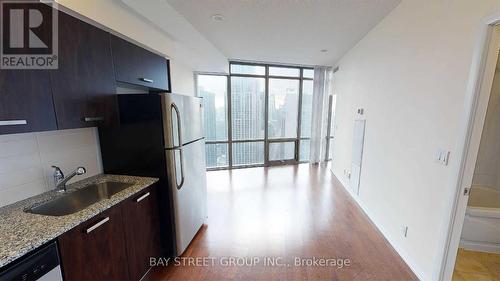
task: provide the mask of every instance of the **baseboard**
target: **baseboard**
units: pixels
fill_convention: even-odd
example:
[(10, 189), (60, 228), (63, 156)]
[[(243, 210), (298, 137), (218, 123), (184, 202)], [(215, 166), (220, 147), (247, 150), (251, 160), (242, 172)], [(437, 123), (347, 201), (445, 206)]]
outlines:
[(417, 264), (412, 260), (408, 254), (389, 238), (388, 233), (383, 227), (380, 223), (378, 223), (370, 211), (360, 201), (358, 196), (350, 189), (346, 187), (347, 185), (342, 181), (332, 172), (332, 174), (339, 182), (342, 186), (354, 200), (361, 209), (369, 219), (372, 223), (384, 237), (386, 240), (394, 249), (402, 259), (417, 277), (421, 280), (432, 280), (422, 271), (421, 271)]
[(458, 247), (468, 250), (491, 253), (500, 254), (500, 244), (494, 243), (471, 241), (461, 239), (460, 242), (460, 246)]

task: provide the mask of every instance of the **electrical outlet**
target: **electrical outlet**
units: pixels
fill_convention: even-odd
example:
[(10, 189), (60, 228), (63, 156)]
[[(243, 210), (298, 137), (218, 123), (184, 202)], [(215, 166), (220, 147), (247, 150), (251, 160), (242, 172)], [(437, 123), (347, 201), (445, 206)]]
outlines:
[(408, 232), (408, 226), (403, 226), (402, 231), (403, 237), (405, 237), (406, 239)]
[(436, 161), (441, 164), (447, 166), (449, 161), (450, 153), (450, 151), (442, 149), (438, 149), (436, 153)]
[(351, 172), (349, 170), (345, 169), (344, 169), (343, 173), (346, 178), (349, 179), (351, 178)]

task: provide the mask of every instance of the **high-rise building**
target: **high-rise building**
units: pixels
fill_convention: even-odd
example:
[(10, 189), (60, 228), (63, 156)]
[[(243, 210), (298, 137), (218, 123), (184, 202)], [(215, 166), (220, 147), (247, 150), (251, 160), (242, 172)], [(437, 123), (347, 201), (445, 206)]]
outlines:
[[(204, 126), (206, 141), (212, 141), (227, 140), (227, 132), (226, 134), (227, 127), (225, 115), (225, 107), (218, 111), (216, 100), (216, 93), (211, 92), (200, 86), (199, 95), (203, 98)], [(206, 159), (207, 167), (215, 167), (227, 165), (227, 144), (206, 144)]]
[[(264, 121), (265, 108), (264, 79), (256, 78), (248, 78), (234, 77), (231, 82), (232, 132), (233, 140), (246, 140), (263, 139), (265, 126)], [(264, 163), (264, 141), (257, 142), (233, 143), (233, 162), (235, 165), (260, 164)]]
[[(311, 78), (294, 77), (289, 79), (284, 77), (270, 77), (264, 70), (263, 66), (258, 67), (233, 64), (231, 70), (234, 75), (228, 76), (200, 75), (198, 82), (198, 95), (204, 98), (204, 113), (205, 131), (207, 144), (206, 148), (207, 168), (229, 166), (229, 158), (233, 158), (231, 164), (235, 166), (241, 166), (257, 164), (264, 164), (266, 148), (264, 140), (267, 129), (268, 140), (276, 140), (269, 143), (269, 161), (294, 159), (297, 143), (298, 124), (301, 130), (300, 139), (299, 160), (309, 160), (309, 150), (312, 110), (312, 82)], [(299, 105), (300, 86), (302, 80), (302, 101)], [(227, 93), (227, 79), (230, 79), (230, 94)], [(228, 134), (231, 130), (232, 144), (228, 142)], [(311, 77), (310, 73), (303, 73), (303, 77)], [(228, 97), (231, 103), (229, 112)], [(275, 139), (287, 139), (279, 142)], [(266, 109), (266, 92), (268, 101)], [(227, 122), (231, 116), (231, 124)]]

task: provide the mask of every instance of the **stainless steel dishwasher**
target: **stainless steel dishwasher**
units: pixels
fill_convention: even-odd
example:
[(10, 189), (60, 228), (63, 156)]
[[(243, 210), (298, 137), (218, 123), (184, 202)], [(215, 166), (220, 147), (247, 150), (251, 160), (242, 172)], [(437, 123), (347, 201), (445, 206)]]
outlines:
[(4, 268), (0, 269), (0, 281), (9, 281), (14, 280), (29, 281), (33, 280), (50, 281), (56, 281), (63, 280), (56, 242), (52, 242), (47, 245), (41, 247), (37, 249), (16, 261), (14, 261), (12, 265), (8, 265)]

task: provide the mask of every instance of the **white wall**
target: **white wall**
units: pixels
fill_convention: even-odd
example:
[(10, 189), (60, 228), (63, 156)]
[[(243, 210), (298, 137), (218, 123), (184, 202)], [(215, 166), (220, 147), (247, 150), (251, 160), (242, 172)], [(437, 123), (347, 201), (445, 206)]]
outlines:
[[(500, 0), (473, 1), (469, 0), (404, 0), (391, 13), (341, 59), (338, 64), (340, 69), (334, 76), (334, 90), (338, 96), (337, 103), (333, 171), (347, 188), (350, 184), (343, 171), (351, 167), (353, 128), (356, 108), (365, 108), (366, 126), (365, 144), (359, 196), (354, 197), (395, 248), (422, 280), (434, 280), (439, 271), (446, 227), (454, 192), (452, 175), (458, 164), (460, 123), (463, 119), (466, 88), (473, 52), (481, 22), (486, 17), (499, 10)], [(434, 160), (438, 147), (452, 151), (448, 167), (439, 164)], [(409, 226), (407, 238), (403, 237), (403, 226)]]
[(500, 57), (497, 63), (497, 67), (494, 78), (489, 102), (481, 139), (473, 180), (473, 185), (480, 185), (492, 187), (500, 191), (500, 66), (499, 68)]
[(165, 0), (149, 0), (145, 1), (129, 0), (114, 0), (120, 1), (124, 4), (126, 8), (132, 11), (141, 19), (151, 24), (174, 42), (170, 48), (165, 53), (170, 57), (176, 59), (191, 67), (197, 71), (210, 72), (228, 72), (228, 58), (223, 54), (209, 41), (182, 15), (176, 10)]
[(193, 70), (183, 64), (179, 61), (174, 59), (170, 61), (171, 70), (172, 92), (177, 94), (181, 94), (193, 96), (196, 96), (195, 90), (194, 75)]
[(0, 135), (0, 207), (28, 197), (36, 195), (55, 188), (52, 175), (53, 171), (51, 165), (59, 166), (67, 174), (80, 165), (88, 169), (85, 175), (75, 177), (70, 183), (75, 180), (80, 180), (87, 177), (102, 173), (102, 168), (97, 131), (96, 127), (81, 129), (22, 134)]

